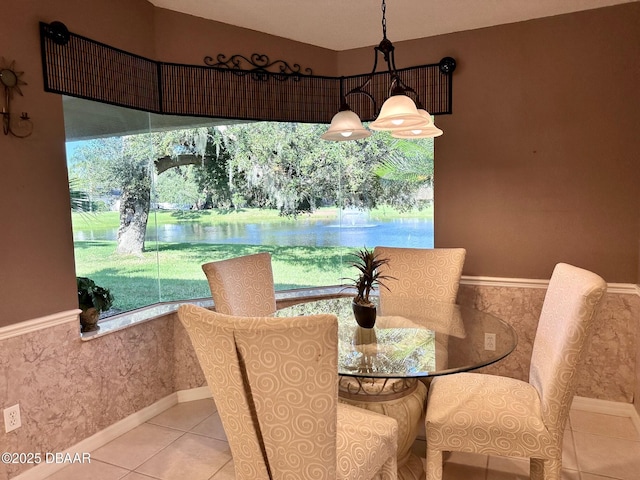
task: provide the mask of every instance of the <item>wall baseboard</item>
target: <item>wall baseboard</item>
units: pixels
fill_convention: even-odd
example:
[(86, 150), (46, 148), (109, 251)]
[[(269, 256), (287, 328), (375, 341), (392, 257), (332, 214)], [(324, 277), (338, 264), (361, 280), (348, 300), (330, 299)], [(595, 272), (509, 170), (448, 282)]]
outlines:
[(575, 396), (571, 408), (573, 410), (577, 410), (586, 411), (592, 413), (598, 413), (615, 416), (630, 418), (639, 434), (640, 434), (640, 417), (636, 409), (633, 404), (629, 403), (618, 402)]
[(177, 392), (177, 399), (178, 403), (180, 403), (198, 400), (205, 399), (211, 399), (212, 395), (209, 387), (205, 385), (205, 386), (185, 390), (181, 390)]

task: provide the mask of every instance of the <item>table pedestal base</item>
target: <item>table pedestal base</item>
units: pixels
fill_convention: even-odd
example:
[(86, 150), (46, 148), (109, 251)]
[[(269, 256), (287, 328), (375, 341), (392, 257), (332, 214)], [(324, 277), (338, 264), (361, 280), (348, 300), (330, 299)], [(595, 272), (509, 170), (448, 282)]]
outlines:
[(391, 399), (385, 399), (385, 395), (368, 395), (362, 393), (358, 395), (349, 395), (341, 391), (339, 393), (339, 401), (348, 404), (386, 415), (397, 420), (398, 425), (398, 478), (404, 480), (423, 480), (425, 475), (422, 459), (411, 453), (411, 448), (416, 438), (421, 424), (424, 420), (424, 415), (427, 393), (427, 388), (422, 382), (416, 379), (410, 379), (414, 381), (408, 383), (406, 390), (390, 395)]
[(425, 475), (423, 460), (419, 457), (414, 454), (410, 454), (406, 462), (402, 466), (398, 465), (398, 479), (407, 480), (424, 480), (426, 473)]

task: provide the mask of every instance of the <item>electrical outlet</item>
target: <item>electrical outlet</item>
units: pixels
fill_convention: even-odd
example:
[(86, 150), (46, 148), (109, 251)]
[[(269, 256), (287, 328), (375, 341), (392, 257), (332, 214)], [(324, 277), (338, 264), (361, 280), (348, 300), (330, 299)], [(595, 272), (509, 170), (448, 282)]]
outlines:
[(21, 421), (19, 404), (4, 409), (4, 415), (5, 431), (9, 432), (21, 427)]
[(496, 350), (496, 334), (494, 333), (485, 333), (485, 350), (494, 351)]

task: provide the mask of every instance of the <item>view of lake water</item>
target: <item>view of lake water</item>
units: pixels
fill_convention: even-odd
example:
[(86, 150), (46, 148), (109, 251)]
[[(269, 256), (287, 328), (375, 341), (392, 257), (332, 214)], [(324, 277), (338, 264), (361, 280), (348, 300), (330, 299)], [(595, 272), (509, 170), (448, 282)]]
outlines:
[[(157, 230), (150, 219), (146, 237), (146, 241), (156, 241), (182, 243), (240, 244), (290, 246), (343, 246), (359, 248), (364, 246), (371, 247), (378, 245), (423, 248), (433, 248), (433, 219), (410, 219), (374, 220), (359, 217), (351, 219), (347, 218), (341, 223), (331, 220), (300, 219), (295, 222), (288, 221), (264, 223), (228, 223), (205, 226), (196, 222), (182, 222), (178, 224), (160, 225)], [(74, 240), (79, 241), (116, 240), (117, 229), (106, 229), (102, 230), (74, 230)]]

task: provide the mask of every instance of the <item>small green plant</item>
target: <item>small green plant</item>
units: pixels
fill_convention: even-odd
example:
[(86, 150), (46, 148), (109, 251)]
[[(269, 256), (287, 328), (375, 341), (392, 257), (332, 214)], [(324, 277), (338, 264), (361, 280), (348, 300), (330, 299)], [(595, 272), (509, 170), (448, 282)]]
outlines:
[(375, 254), (373, 250), (368, 250), (366, 247), (350, 255), (356, 259), (349, 264), (354, 267), (360, 272), (357, 278), (353, 279), (349, 278), (357, 292), (354, 301), (355, 303), (368, 306), (373, 305), (369, 297), (373, 288), (377, 286), (389, 290), (388, 286), (382, 281), (396, 278), (379, 273), (379, 267), (389, 263), (389, 259), (385, 258), (380, 258)]
[(86, 277), (77, 277), (77, 284), (79, 308), (83, 311), (93, 307), (100, 312), (106, 311), (110, 309), (113, 303), (113, 296), (109, 290), (103, 287), (97, 286), (94, 281)]

